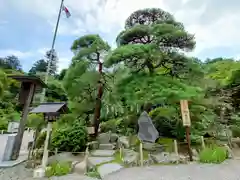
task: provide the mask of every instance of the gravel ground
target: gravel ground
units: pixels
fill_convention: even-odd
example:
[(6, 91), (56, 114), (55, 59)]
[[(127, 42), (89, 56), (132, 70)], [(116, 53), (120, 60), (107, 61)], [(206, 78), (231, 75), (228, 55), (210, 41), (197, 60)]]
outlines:
[[(8, 168), (4, 168), (0, 169), (0, 180), (37, 180), (32, 177), (33, 175), (33, 171), (34, 170), (25, 168), (25, 164), (23, 163), (14, 167)], [(70, 174), (66, 176), (56, 177), (51, 177), (50, 180), (96, 180), (96, 179), (84, 176), (82, 176), (74, 174)], [(49, 180), (49, 178), (40, 178), (42, 179), (37, 179), (40, 180)]]
[[(129, 168), (123, 169), (118, 172), (109, 175), (104, 178), (104, 180), (150, 180), (148, 179), (155, 180), (240, 180), (240, 160), (229, 160), (219, 165), (203, 164), (197, 164), (195, 163), (187, 165), (179, 165), (173, 166), (175, 165), (165, 166), (156, 166), (140, 168)], [(0, 180), (34, 180), (32, 177), (33, 173), (31, 169), (26, 169), (23, 163), (19, 165), (11, 168), (0, 169)], [(59, 177), (52, 177), (51, 180), (96, 180), (93, 178), (73, 174), (65, 176)], [(47, 177), (40, 180), (49, 180)]]
[(21, 164), (10, 168), (1, 168), (0, 171), (0, 180), (24, 180), (32, 176), (33, 174), (31, 169), (27, 169), (25, 168), (25, 164)]
[(215, 165), (209, 164), (196, 164), (182, 165), (172, 166), (174, 165), (166, 166), (156, 166), (140, 168), (130, 168), (124, 169), (116, 173), (106, 176), (103, 180), (240, 180), (240, 161), (234, 160), (236, 161), (230, 160), (232, 161), (227, 161), (219, 165), (213, 164)]

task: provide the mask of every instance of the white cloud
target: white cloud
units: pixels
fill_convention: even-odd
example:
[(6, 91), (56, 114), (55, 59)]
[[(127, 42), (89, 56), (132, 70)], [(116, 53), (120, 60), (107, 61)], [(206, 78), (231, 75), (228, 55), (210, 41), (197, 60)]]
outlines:
[[(21, 61), (24, 69), (25, 67), (27, 71), (28, 71), (35, 62), (40, 59), (44, 59), (46, 51), (50, 49), (48, 48), (44, 47), (34, 51), (24, 52), (17, 50), (5, 49), (7, 50), (1, 49), (0, 52), (0, 57), (4, 57), (8, 56), (13, 55), (17, 56)], [(70, 51), (62, 51), (57, 54), (59, 59), (58, 62), (58, 72), (59, 72), (63, 69), (64, 69), (68, 68), (71, 61), (72, 55)], [(34, 60), (34, 61), (31, 60), (35, 59)]]
[[(59, 29), (59, 34), (68, 35), (80, 36), (86, 33), (99, 33), (112, 38), (111, 43), (113, 42), (115, 37), (118, 33), (124, 27), (124, 23), (127, 17), (135, 10), (150, 7), (158, 7), (170, 12), (179, 20), (184, 23), (185, 26), (188, 31), (195, 34), (197, 43), (197, 46), (194, 54), (197, 55), (206, 49), (216, 48), (222, 46), (234, 47), (239, 46), (240, 34), (238, 30), (240, 27), (240, 21), (239, 17), (240, 13), (237, 7), (240, 7), (240, 2), (237, 0), (231, 0), (231, 3), (227, 1), (223, 0), (172, 0), (167, 1), (163, 0), (95, 0), (88, 1), (72, 0), (66, 0), (65, 5), (70, 9), (72, 16), (68, 19), (62, 16)], [(40, 0), (25, 0), (23, 1), (7, 0), (7, 6), (16, 8), (24, 13), (34, 14), (44, 19), (51, 24), (53, 29), (55, 25), (60, 2), (59, 0), (44, 1), (44, 3)]]
[(32, 56), (35, 55), (31, 52), (23, 52), (18, 50), (6, 49), (5, 50), (3, 49), (1, 50), (0, 51), (0, 57), (4, 57), (12, 55), (14, 55), (21, 59), (23, 58), (27, 58)]
[(58, 63), (58, 72), (59, 72), (63, 69), (67, 69), (69, 66), (71, 61), (71, 57), (60, 57)]

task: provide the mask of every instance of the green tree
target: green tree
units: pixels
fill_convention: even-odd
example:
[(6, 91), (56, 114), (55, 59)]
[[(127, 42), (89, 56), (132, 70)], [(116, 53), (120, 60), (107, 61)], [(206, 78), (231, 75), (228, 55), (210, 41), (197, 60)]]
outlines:
[(183, 25), (175, 20), (173, 16), (167, 12), (156, 8), (152, 8), (148, 9), (139, 10), (131, 14), (126, 21), (125, 25), (125, 29), (118, 35), (117, 39), (117, 43), (119, 47), (110, 54), (105, 64), (107, 68), (108, 67), (121, 62), (124, 62), (124, 64), (132, 69), (132, 71), (136, 72), (148, 70), (151, 73), (153, 73), (155, 69), (160, 67), (164, 67), (167, 72), (172, 75), (175, 75), (179, 69), (181, 69), (186, 66), (186, 57), (182, 54), (179, 53), (179, 51), (191, 51), (195, 45), (194, 36), (190, 34), (185, 30)]
[(0, 97), (3, 96), (5, 88), (6, 88), (7, 84), (7, 79), (6, 74), (2, 71), (0, 69)]
[(22, 69), (22, 67), (19, 59), (17, 59), (19, 58), (13, 55), (9, 56), (8, 56), (4, 58), (0, 58), (0, 68), (7, 69), (11, 69), (19, 71), (23, 70)]
[[(101, 114), (101, 108), (103, 91), (105, 82), (104, 78), (104, 74), (102, 64), (102, 60), (110, 48), (108, 44), (101, 39), (99, 35), (88, 35), (78, 38), (80, 39), (75, 40), (71, 48), (74, 54), (72, 61), (72, 67), (69, 69), (65, 79), (65, 89), (75, 104), (74, 99), (78, 99), (75, 97), (79, 97), (77, 103), (88, 103), (90, 104), (83, 109), (88, 113), (87, 118), (89, 118), (88, 115), (94, 111), (94, 115), (93, 119), (95, 127), (95, 134), (99, 133), (98, 132), (98, 128)], [(78, 91), (79, 96), (73, 96), (75, 89), (70, 87), (76, 86), (80, 87), (82, 83), (83, 86)], [(98, 66), (98, 71), (96, 71), (96, 66)]]
[(51, 61), (50, 65), (50, 69), (49, 74), (52, 75), (56, 75), (57, 69), (58, 58), (55, 50), (52, 51), (50, 50), (46, 52), (45, 59), (41, 59), (35, 62), (32, 67), (29, 71), (29, 75), (30, 74), (36, 75), (38, 71), (39, 72), (47, 72), (48, 62)]
[(47, 62), (43, 59), (41, 59), (37, 61), (33, 64), (33, 67), (29, 70), (29, 74), (37, 74), (37, 72), (46, 72), (47, 70)]
[(57, 73), (57, 69), (58, 57), (56, 52), (53, 48), (53, 50), (50, 50), (46, 52), (46, 56), (45, 56), (48, 63), (50, 60), (50, 69), (49, 74), (51, 75), (55, 75)]

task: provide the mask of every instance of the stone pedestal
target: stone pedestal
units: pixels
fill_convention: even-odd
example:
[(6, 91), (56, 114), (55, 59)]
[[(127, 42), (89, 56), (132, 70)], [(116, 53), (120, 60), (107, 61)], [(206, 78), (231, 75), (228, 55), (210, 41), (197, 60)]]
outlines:
[(33, 174), (33, 178), (43, 178), (45, 175), (45, 169), (41, 167), (36, 169), (35, 169)]

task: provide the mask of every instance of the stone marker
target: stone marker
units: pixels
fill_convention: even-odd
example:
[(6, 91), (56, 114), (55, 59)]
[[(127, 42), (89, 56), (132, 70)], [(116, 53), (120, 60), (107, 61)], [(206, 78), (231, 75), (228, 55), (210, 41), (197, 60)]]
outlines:
[(155, 142), (158, 137), (159, 137), (159, 133), (158, 132), (153, 124), (151, 119), (146, 111), (144, 111), (140, 116), (138, 120), (139, 129), (138, 134), (138, 138), (142, 141), (151, 142)]

